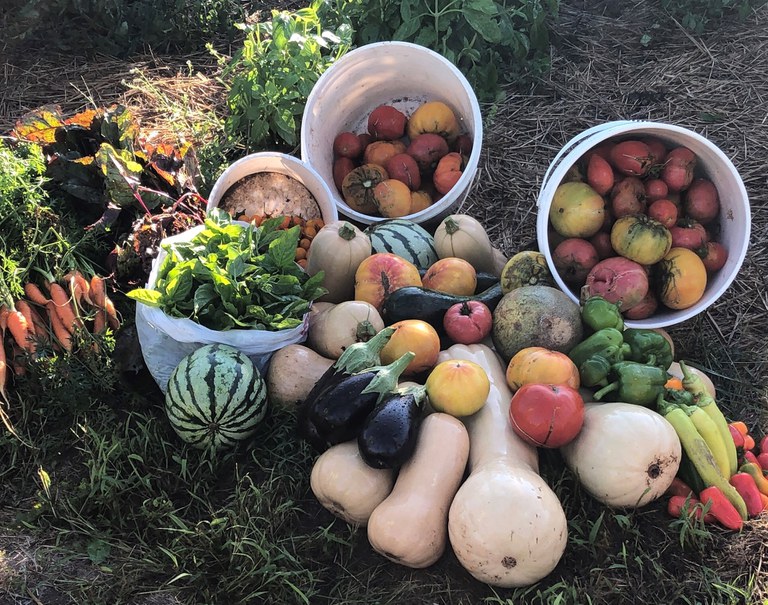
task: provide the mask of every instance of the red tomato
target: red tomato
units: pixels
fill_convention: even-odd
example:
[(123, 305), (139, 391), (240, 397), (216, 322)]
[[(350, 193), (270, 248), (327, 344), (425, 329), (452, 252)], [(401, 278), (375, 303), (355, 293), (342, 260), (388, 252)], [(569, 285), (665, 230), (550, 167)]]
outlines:
[(584, 417), (584, 401), (578, 390), (565, 385), (556, 385), (536, 383), (531, 383), (522, 386), (513, 396), (510, 405), (509, 414), (511, 425), (515, 433), (531, 445), (548, 448), (558, 448), (572, 441), (582, 428)]
[(491, 331), (493, 318), (491, 310), (483, 302), (474, 300), (454, 304), (446, 312), (443, 319), (443, 326), (447, 335), (456, 343), (465, 344), (474, 344), (483, 340)]
[(722, 268), (727, 260), (728, 256), (728, 251), (721, 243), (709, 241), (696, 252), (701, 256), (701, 257), (707, 271), (713, 272)]

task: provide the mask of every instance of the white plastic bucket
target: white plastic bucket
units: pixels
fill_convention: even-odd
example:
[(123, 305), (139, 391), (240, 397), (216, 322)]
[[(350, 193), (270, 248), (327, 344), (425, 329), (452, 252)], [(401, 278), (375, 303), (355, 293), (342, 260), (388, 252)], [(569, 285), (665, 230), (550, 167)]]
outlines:
[(290, 155), (276, 152), (260, 152), (245, 156), (230, 165), (217, 180), (212, 189), (208, 199), (206, 211), (210, 212), (213, 208), (217, 207), (227, 190), (243, 178), (256, 173), (267, 172), (274, 172), (294, 178), (304, 185), (316, 200), (325, 224), (338, 220), (338, 213), (330, 189), (323, 178), (310, 166), (299, 159)]
[(720, 241), (728, 251), (728, 259), (724, 267), (709, 278), (704, 294), (696, 304), (684, 310), (660, 310), (645, 320), (625, 320), (628, 327), (650, 328), (671, 326), (696, 316), (715, 302), (733, 282), (745, 258), (749, 243), (751, 227), (751, 213), (748, 196), (740, 175), (728, 157), (716, 146), (704, 137), (691, 130), (678, 126), (648, 121), (613, 121), (590, 128), (571, 139), (556, 156), (545, 174), (538, 198), (537, 235), (538, 244), (559, 287), (577, 303), (579, 299), (578, 292), (573, 292), (563, 281), (555, 268), (550, 249), (548, 232), (549, 210), (555, 191), (569, 170), (586, 152), (599, 143), (615, 137), (628, 138), (642, 135), (658, 137), (670, 146), (681, 145), (689, 148), (698, 158), (697, 173), (704, 175), (714, 183), (719, 193), (721, 204), (720, 220), (721, 224)]
[(367, 131), (367, 118), (371, 111), (381, 104), (391, 104), (408, 116), (424, 101), (442, 101), (451, 107), (459, 120), (461, 129), (473, 138), (473, 147), (462, 176), (449, 192), (426, 209), (403, 218), (419, 223), (436, 222), (453, 212), (469, 193), (478, 165), (482, 142), (482, 120), (479, 104), (472, 88), (458, 68), (441, 55), (423, 46), (404, 42), (387, 41), (362, 46), (346, 54), (321, 75), (310, 93), (303, 113), (301, 129), (301, 158), (313, 167), (328, 184), (339, 212), (360, 223), (370, 224), (386, 220), (382, 217), (367, 215), (354, 210), (347, 205), (336, 188), (333, 178), (333, 140), (342, 131), (362, 133)]

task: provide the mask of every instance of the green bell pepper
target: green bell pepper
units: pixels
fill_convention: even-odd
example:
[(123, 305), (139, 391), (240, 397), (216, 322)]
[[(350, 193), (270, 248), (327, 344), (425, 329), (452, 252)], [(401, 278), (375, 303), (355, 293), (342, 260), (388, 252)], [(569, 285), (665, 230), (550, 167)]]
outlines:
[(581, 316), (583, 323), (596, 332), (605, 328), (614, 328), (620, 331), (624, 330), (624, 322), (620, 310), (619, 305), (611, 302), (599, 295), (592, 295), (583, 302), (581, 309)]
[(611, 375), (616, 379), (602, 388), (594, 394), (595, 400), (601, 400), (606, 394), (614, 392), (618, 401), (650, 407), (654, 407), (660, 394), (663, 394), (668, 377), (666, 371), (656, 366), (630, 361), (622, 361), (611, 366)]
[(599, 330), (574, 347), (568, 354), (579, 371), (581, 384), (588, 387), (607, 384), (607, 377), (613, 364), (621, 362), (629, 351), (629, 346), (623, 342), (622, 332), (611, 327)]
[(657, 366), (664, 370), (668, 369), (673, 361), (673, 355), (671, 345), (663, 335), (651, 329), (629, 328), (623, 332), (624, 341), (630, 346), (630, 353), (624, 358), (627, 360)]

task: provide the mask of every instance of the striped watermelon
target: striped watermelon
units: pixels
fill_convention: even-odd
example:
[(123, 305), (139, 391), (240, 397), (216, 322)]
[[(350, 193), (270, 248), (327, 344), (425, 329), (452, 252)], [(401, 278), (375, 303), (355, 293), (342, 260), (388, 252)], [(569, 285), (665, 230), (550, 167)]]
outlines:
[(267, 392), (265, 383), (258, 370), (247, 356), (233, 347), (219, 344), (204, 345), (182, 359), (171, 375), (166, 392), (165, 407), (171, 425), (182, 440), (199, 449), (216, 449), (229, 447), (251, 436), (267, 412)]
[(407, 260), (420, 269), (426, 269), (438, 260), (434, 239), (432, 235), (416, 223), (405, 219), (390, 219), (369, 226), (365, 232), (370, 237), (373, 253), (386, 252), (393, 253)]

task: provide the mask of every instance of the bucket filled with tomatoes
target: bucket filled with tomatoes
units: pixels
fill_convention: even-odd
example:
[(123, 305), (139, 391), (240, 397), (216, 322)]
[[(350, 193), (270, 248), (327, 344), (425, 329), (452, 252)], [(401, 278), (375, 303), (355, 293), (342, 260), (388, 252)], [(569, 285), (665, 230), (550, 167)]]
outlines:
[(695, 132), (678, 126), (654, 122), (620, 121), (598, 125), (574, 137), (558, 154), (546, 173), (538, 199), (537, 236), (539, 246), (559, 287), (577, 303), (582, 297), (598, 294), (619, 304), (627, 326), (649, 328), (675, 325), (702, 312), (720, 298), (736, 277), (745, 258), (749, 241), (751, 216), (748, 197), (742, 179), (730, 159), (712, 142)]

